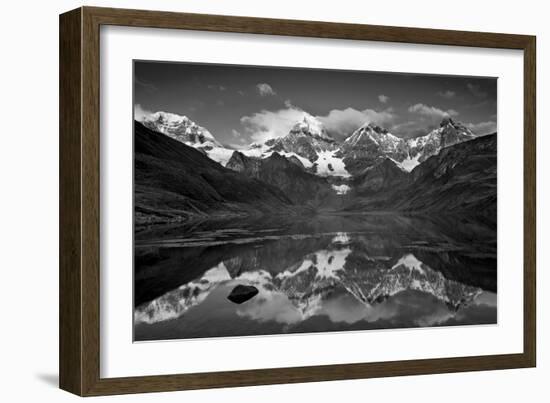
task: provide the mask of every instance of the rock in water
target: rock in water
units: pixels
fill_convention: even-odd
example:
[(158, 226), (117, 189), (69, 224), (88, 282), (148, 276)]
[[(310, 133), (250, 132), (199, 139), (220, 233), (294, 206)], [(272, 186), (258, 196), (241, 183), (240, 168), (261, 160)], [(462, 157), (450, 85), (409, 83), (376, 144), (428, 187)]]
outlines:
[(241, 304), (249, 300), (258, 294), (259, 291), (256, 287), (248, 285), (237, 285), (231, 292), (227, 298), (232, 302), (237, 304)]

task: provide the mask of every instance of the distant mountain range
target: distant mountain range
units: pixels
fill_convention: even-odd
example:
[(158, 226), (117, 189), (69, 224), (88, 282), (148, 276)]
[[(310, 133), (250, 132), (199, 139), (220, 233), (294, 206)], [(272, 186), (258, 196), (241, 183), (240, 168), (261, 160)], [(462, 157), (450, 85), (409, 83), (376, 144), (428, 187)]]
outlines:
[[(439, 128), (433, 130), (426, 135), (410, 139), (399, 138), (383, 128), (371, 123), (367, 123), (356, 130), (340, 144), (332, 138), (318, 119), (304, 112), (303, 119), (295, 124), (286, 136), (267, 140), (263, 143), (255, 143), (238, 151), (249, 157), (266, 158), (275, 152), (287, 157), (293, 157), (301, 162), (305, 168), (320, 176), (333, 176), (348, 177), (374, 164), (382, 158), (389, 158), (399, 167), (409, 172), (432, 155), (436, 154), (443, 148), (462, 142), (474, 139), (476, 136), (465, 126), (448, 118), (443, 119)], [(205, 151), (210, 158), (225, 166), (232, 155), (234, 150), (222, 146), (209, 131), (184, 116), (163, 112), (157, 112), (143, 118), (141, 123), (153, 130), (167, 135), (185, 144)]]
[(164, 112), (155, 112), (135, 123), (136, 213), (139, 222), (160, 222), (216, 214), (245, 214), (286, 211), (295, 213), (320, 209), (355, 211), (377, 210), (432, 211), (473, 211), (491, 216), (496, 214), (496, 134), (478, 137), (462, 124), (445, 117), (438, 128), (423, 136), (410, 139), (399, 138), (380, 126), (368, 123), (358, 128), (340, 143), (329, 135), (319, 120), (307, 113), (294, 125), (286, 136), (252, 144), (244, 149), (236, 150), (225, 147), (207, 130), (186, 117)]

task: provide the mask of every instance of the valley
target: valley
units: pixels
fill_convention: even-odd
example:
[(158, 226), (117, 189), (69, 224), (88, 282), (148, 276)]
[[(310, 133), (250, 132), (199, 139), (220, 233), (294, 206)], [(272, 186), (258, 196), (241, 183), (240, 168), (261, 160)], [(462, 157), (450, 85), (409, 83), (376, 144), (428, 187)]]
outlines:
[(448, 118), (442, 120), (440, 127), (423, 136), (405, 140), (376, 125), (364, 124), (342, 142), (338, 142), (329, 136), (320, 122), (309, 114), (295, 124), (286, 136), (235, 150), (223, 146), (208, 131), (187, 118), (158, 111), (142, 122), (135, 122), (135, 221), (137, 226), (232, 216), (246, 217), (257, 215), (312, 215), (330, 212), (357, 213), (388, 211), (411, 214), (437, 212), (448, 214), (465, 214), (484, 215), (496, 221), (496, 134), (477, 136), (463, 125)]

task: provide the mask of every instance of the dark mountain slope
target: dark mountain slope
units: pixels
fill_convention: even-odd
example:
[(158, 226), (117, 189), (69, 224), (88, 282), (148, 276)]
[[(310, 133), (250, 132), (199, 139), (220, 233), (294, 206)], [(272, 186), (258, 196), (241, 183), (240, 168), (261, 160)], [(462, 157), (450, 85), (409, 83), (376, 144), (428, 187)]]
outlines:
[(435, 210), (451, 212), (465, 210), (475, 211), (480, 214), (492, 216), (496, 214), (497, 182), (497, 135), (493, 134), (442, 149), (439, 154), (431, 157), (412, 171), (413, 186), (407, 190), (399, 205), (403, 210)]
[(441, 212), (447, 214), (463, 212), (475, 213), (496, 220), (497, 182), (497, 134), (492, 134), (461, 143), (442, 149), (438, 155), (432, 156), (423, 163), (415, 168), (404, 180), (388, 189), (377, 193), (370, 197), (363, 197), (354, 201), (345, 209), (354, 211), (385, 210), (395, 210), (418, 213), (423, 212)]
[(283, 191), (285, 195), (295, 203), (309, 203), (316, 206), (334, 192), (326, 178), (319, 177), (304, 170), (303, 165), (300, 165), (275, 152), (271, 156), (262, 159), (258, 158), (248, 157), (237, 151), (235, 151), (225, 167), (229, 168), (253, 178), (258, 179), (268, 184), (275, 186)]
[(136, 223), (151, 222), (164, 222), (187, 219), (195, 216), (208, 215), (253, 214), (264, 212), (274, 213), (289, 212), (292, 208), (292, 203), (279, 189), (257, 180), (225, 168), (207, 157), (203, 153), (159, 133), (155, 132), (136, 122), (135, 127), (134, 157), (135, 207)]
[(381, 159), (378, 163), (365, 169), (360, 173), (354, 177), (353, 183), (353, 187), (357, 195), (366, 195), (373, 194), (382, 190), (393, 189), (397, 186), (400, 186), (407, 181), (409, 174), (400, 168), (391, 160), (387, 158)]

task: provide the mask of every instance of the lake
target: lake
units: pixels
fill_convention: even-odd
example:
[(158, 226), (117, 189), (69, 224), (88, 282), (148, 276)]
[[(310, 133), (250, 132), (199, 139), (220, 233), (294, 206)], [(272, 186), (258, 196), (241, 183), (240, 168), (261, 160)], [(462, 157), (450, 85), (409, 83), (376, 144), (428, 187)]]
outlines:
[[(465, 325), (495, 324), (497, 320), (497, 285), (496, 224), (483, 218), (402, 216), (393, 214), (363, 214), (349, 215), (328, 214), (302, 218), (278, 216), (198, 221), (181, 225), (155, 226), (136, 229), (135, 238), (134, 295), (134, 341), (360, 330)], [(228, 298), (237, 286), (247, 286), (255, 292), (236, 302)]]

